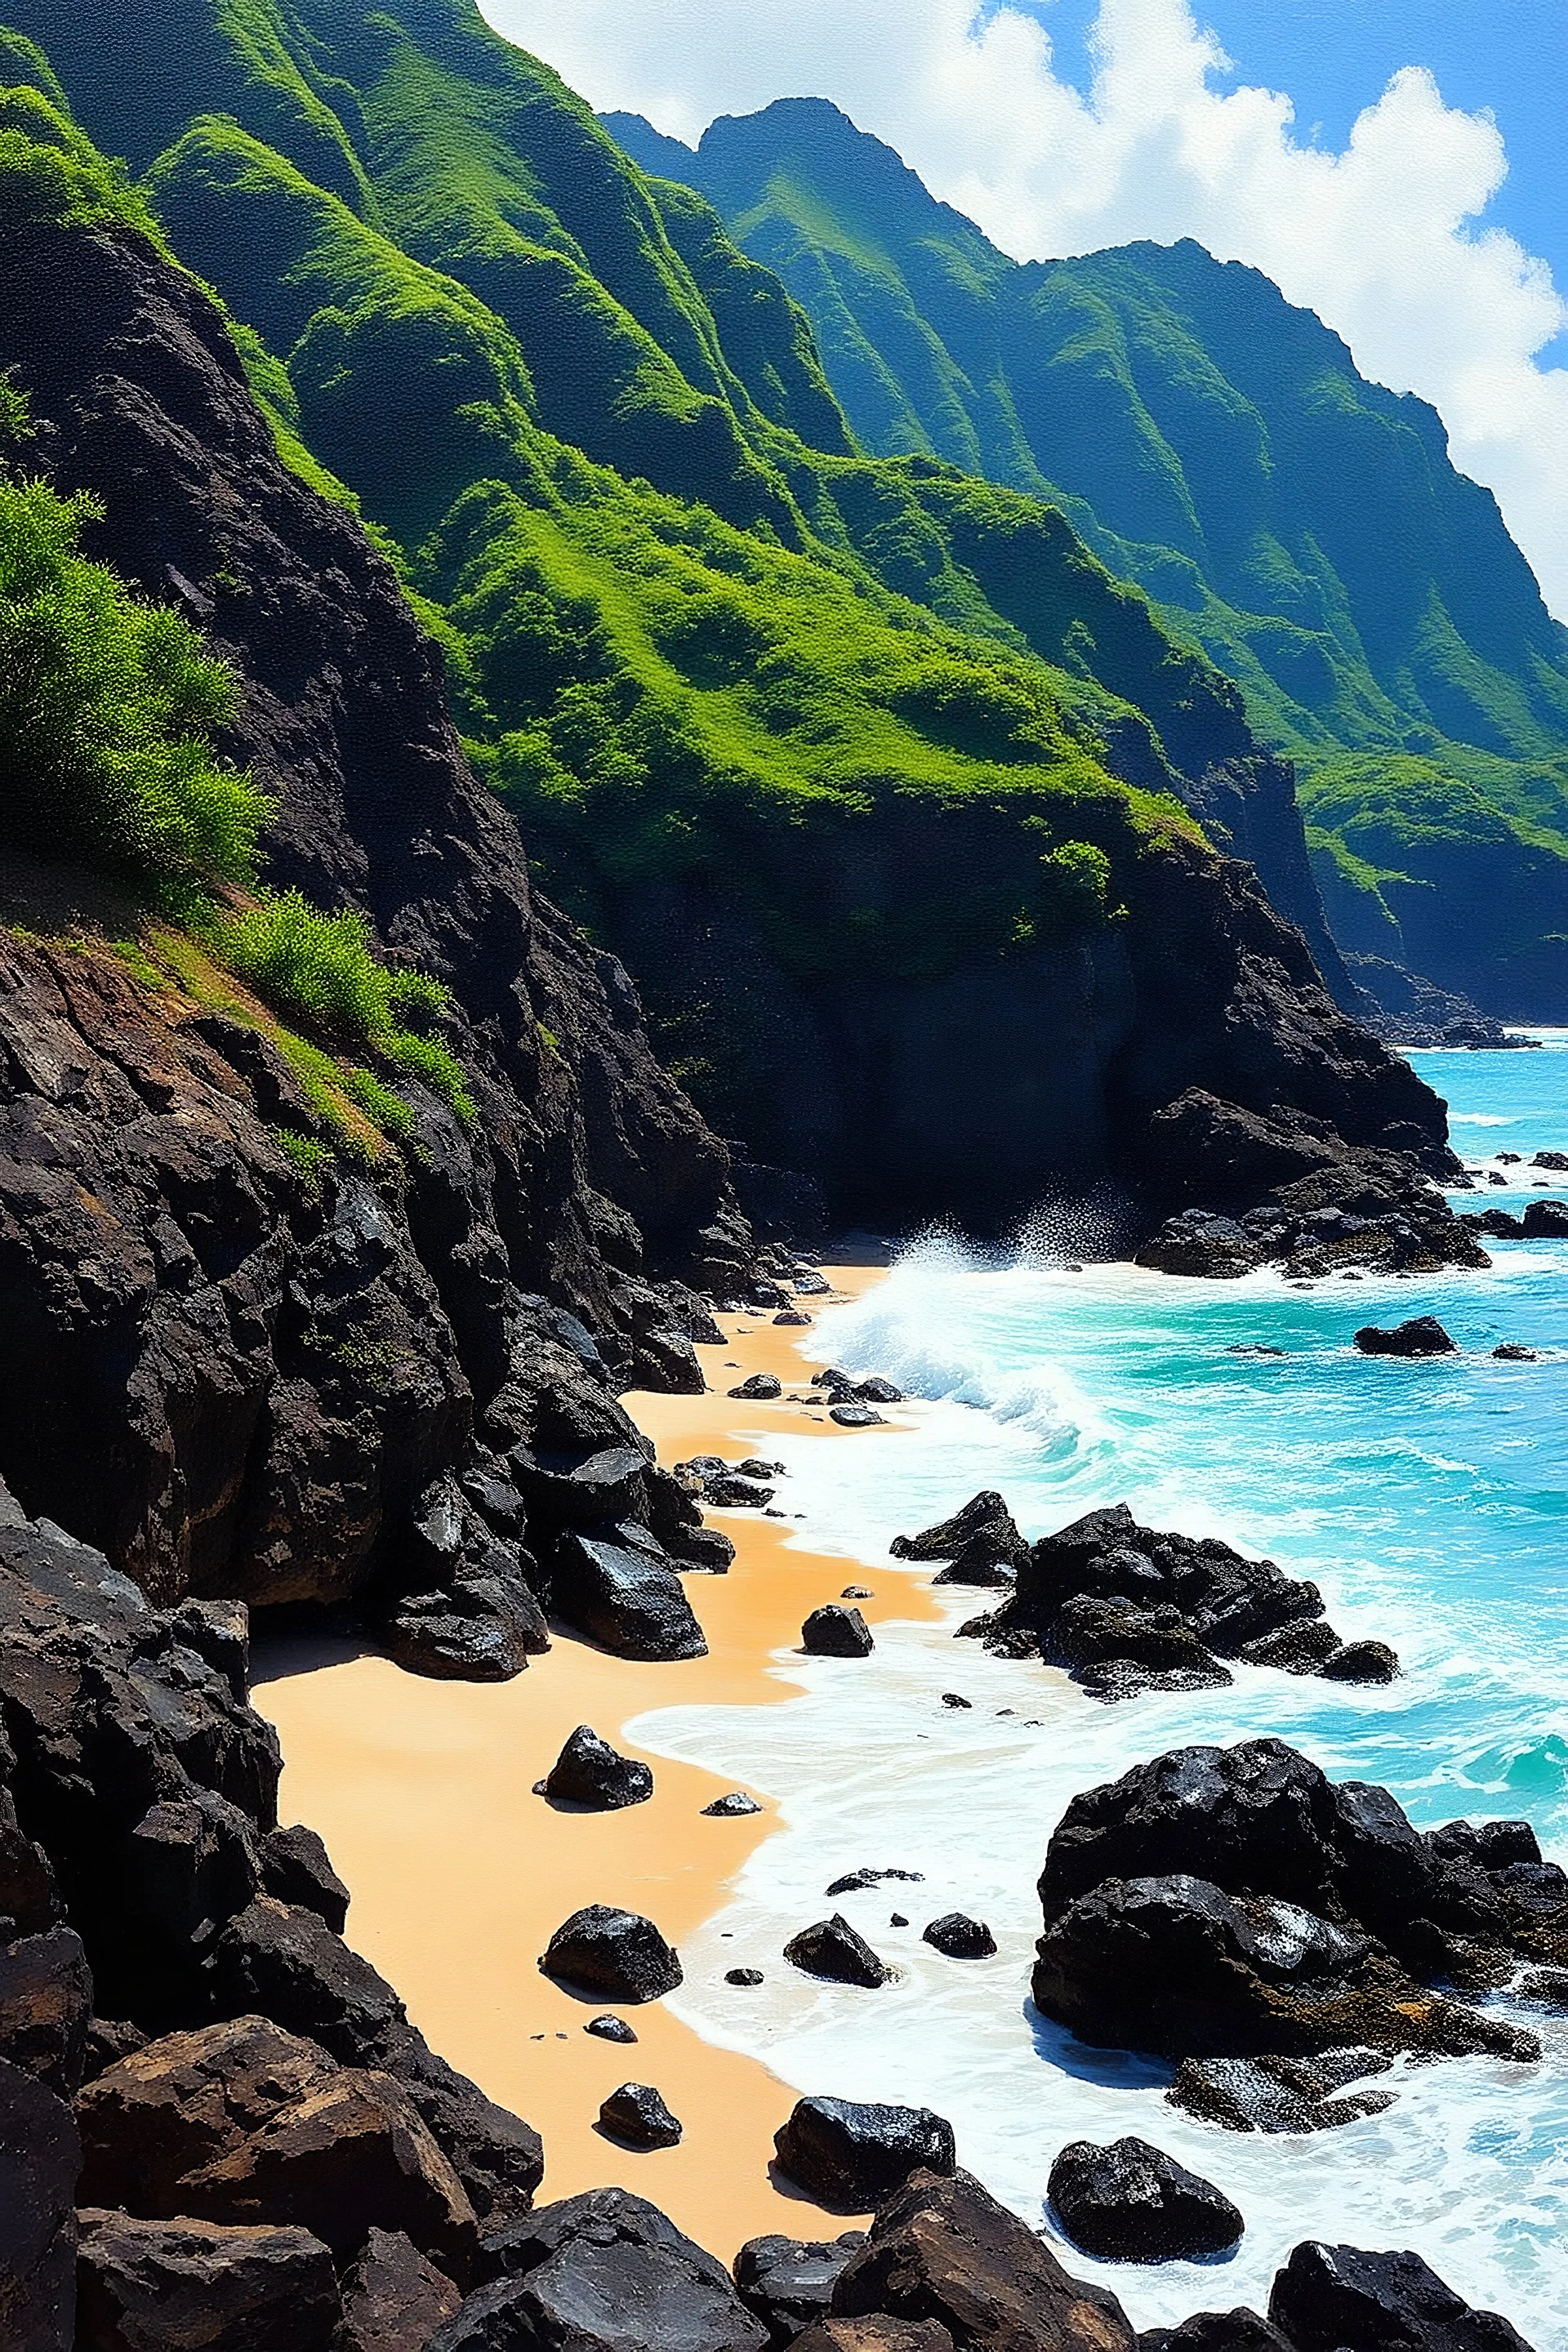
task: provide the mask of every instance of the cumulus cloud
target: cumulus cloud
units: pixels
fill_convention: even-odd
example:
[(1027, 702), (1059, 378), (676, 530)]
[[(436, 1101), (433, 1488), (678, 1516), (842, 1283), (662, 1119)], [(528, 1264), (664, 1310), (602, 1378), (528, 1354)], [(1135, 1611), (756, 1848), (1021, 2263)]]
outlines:
[(1000, 247), (1022, 258), (1069, 255), (1134, 238), (1195, 237), (1221, 257), (1254, 264), (1344, 336), (1364, 374), (1396, 390), (1419, 392), (1444, 415), (1456, 464), (1493, 489), (1554, 611), (1568, 619), (1568, 369), (1542, 364), (1540, 354), (1568, 320), (1547, 266), (1482, 218), (1508, 168), (1496, 122), (1447, 106), (1429, 71), (1407, 66), (1360, 115), (1342, 151), (1330, 152), (1297, 137), (1289, 97), (1256, 87), (1225, 88), (1226, 59), (1186, 0), (1101, 0), (1091, 40), (1093, 81), (1082, 93), (1058, 73), (1041, 19), (1014, 0), (481, 0), (497, 28), (545, 58), (600, 109), (625, 108), (691, 142), (717, 113), (751, 111), (781, 96), (826, 96), (901, 153), (937, 194), (973, 217)]

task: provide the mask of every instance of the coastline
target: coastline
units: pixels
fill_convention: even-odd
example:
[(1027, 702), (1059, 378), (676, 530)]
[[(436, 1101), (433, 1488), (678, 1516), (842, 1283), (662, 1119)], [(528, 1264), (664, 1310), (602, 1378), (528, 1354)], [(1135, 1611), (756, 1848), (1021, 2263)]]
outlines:
[[(751, 1790), (763, 1810), (736, 1819), (706, 1818), (700, 1809), (735, 1783), (637, 1747), (623, 1725), (664, 1706), (778, 1704), (797, 1695), (773, 1654), (795, 1643), (804, 1616), (855, 1580), (852, 1561), (790, 1548), (791, 1522), (746, 1512), (711, 1513), (737, 1547), (729, 1575), (688, 1580), (710, 1654), (673, 1664), (627, 1662), (560, 1630), (550, 1654), (501, 1685), (423, 1680), (344, 1642), (287, 1638), (266, 1644), (257, 1657), (256, 1704), (277, 1726), (283, 1746), (282, 1819), (310, 1821), (353, 1893), (347, 1937), (396, 1987), (434, 2048), (542, 2131), (547, 2157), (542, 2202), (615, 2182), (650, 2199), (700, 2243), (725, 2259), (753, 2234), (837, 2235), (855, 2217), (829, 2216), (770, 2175), (773, 2137), (799, 2095), (758, 2062), (712, 2045), (658, 2002), (623, 2011), (639, 2039), (624, 2046), (583, 2032), (599, 2008), (546, 1979), (535, 1964), (555, 1927), (578, 1906), (600, 1900), (647, 1913), (678, 1948), (722, 1907), (728, 1885), (777, 1819), (768, 1790)], [(839, 1431), (820, 1405), (734, 1402), (726, 1391), (757, 1370), (777, 1371), (799, 1395), (805, 1329), (744, 1314), (719, 1318), (725, 1344), (700, 1350), (710, 1388), (701, 1397), (630, 1392), (622, 1401), (666, 1465), (708, 1450), (740, 1461), (787, 1428), (838, 1442), (887, 1443), (900, 1430)], [(602, 1815), (556, 1810), (532, 1792), (574, 1727), (583, 1722), (654, 1768), (656, 1790), (648, 1803)], [(626, 2080), (653, 2083), (685, 2126), (676, 2149), (628, 2151), (594, 2128), (601, 2100)], [(925, 1579), (904, 1572), (860, 1606), (869, 1623), (937, 1620)], [(884, 1267), (827, 1265), (836, 1303), (872, 1287)]]

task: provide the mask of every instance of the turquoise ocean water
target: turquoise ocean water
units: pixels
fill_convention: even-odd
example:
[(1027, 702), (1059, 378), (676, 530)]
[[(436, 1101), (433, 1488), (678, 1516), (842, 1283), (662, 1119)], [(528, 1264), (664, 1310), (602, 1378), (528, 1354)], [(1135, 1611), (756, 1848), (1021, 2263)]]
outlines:
[[(1528, 2016), (1547, 2044), (1540, 2067), (1473, 2061), (1396, 2072), (1394, 2108), (1337, 2133), (1262, 2139), (1203, 2127), (1164, 2105), (1165, 2068), (1080, 2047), (1034, 2013), (1026, 1999), (1039, 1863), (1068, 1797), (1172, 1745), (1277, 1733), (1339, 1776), (1385, 1783), (1424, 1827), (1455, 1817), (1528, 1816), (1550, 1856), (1568, 1864), (1568, 1243), (1497, 1244), (1489, 1274), (1289, 1286), (1272, 1274), (1229, 1284), (1175, 1281), (1121, 1265), (1065, 1270), (1071, 1233), (984, 1260), (939, 1239), (912, 1249), (867, 1299), (822, 1317), (810, 1353), (893, 1378), (919, 1402), (914, 1436), (785, 1447), (803, 1544), (838, 1549), (890, 1578), (889, 1537), (931, 1522), (984, 1485), (1002, 1487), (1027, 1535), (1123, 1497), (1144, 1522), (1217, 1534), (1318, 1580), (1341, 1633), (1392, 1640), (1406, 1672), (1391, 1689), (1361, 1691), (1243, 1667), (1232, 1689), (1098, 1706), (1045, 1669), (994, 1662), (952, 1632), (986, 1596), (953, 1594), (945, 1625), (889, 1628), (867, 1663), (780, 1657), (774, 1670), (799, 1696), (774, 1709), (668, 1709), (641, 1720), (639, 1738), (745, 1779), (780, 1800), (781, 1825), (738, 1877), (733, 1900), (689, 1950), (682, 2010), (709, 2037), (756, 2053), (799, 2089), (930, 2103), (954, 2120), (963, 2160), (1037, 2224), (1051, 2158), (1068, 2138), (1141, 2132), (1226, 2188), (1249, 2219), (1241, 2251), (1227, 2263), (1144, 2270), (1068, 2260), (1113, 2284), (1140, 2326), (1265, 2297), (1273, 2268), (1302, 2234), (1418, 2248), (1463, 2294), (1504, 2311), (1542, 2352), (1568, 2348), (1568, 2021)], [(1534, 1054), (1421, 1054), (1420, 1072), (1450, 1103), (1455, 1147), (1483, 1176), (1483, 1191), (1455, 1204), (1521, 1206), (1542, 1174), (1496, 1155), (1568, 1149), (1568, 1031)], [(882, 1992), (811, 1985), (778, 1959), (789, 1933), (839, 1906), (901, 1972)], [(1356, 1326), (1433, 1312), (1463, 1352), (1419, 1365), (1362, 1359), (1350, 1345)], [(946, 1962), (918, 1940), (925, 1919), (955, 1906), (987, 1917), (1001, 1948), (984, 1964)], [(922, 1870), (924, 1882), (826, 1902), (829, 1879), (861, 1864)], [(764, 1969), (764, 1987), (742, 1997), (721, 1979), (741, 1961)], [(1539, 1349), (1535, 1363), (1499, 1363), (1489, 1351), (1504, 1339)]]

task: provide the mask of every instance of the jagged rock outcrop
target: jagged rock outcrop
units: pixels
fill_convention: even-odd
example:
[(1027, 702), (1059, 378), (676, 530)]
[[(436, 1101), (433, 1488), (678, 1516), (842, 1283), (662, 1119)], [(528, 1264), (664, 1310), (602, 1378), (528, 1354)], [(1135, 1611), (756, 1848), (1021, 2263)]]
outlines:
[(1178, 2059), (1310, 2059), (1321, 2053), (1373, 2053), (1342, 2079), (1373, 2070), (1379, 2052), (1456, 2056), (1481, 2052), (1528, 2063), (1541, 2054), (1536, 2037), (1454, 1997), (1507, 1984), (1524, 1960), (1560, 1961), (1568, 1952), (1568, 1875), (1543, 1861), (1525, 1822), (1455, 1823), (1423, 1836), (1387, 1791), (1365, 1782), (1335, 1783), (1282, 1742), (1267, 1738), (1229, 1748), (1177, 1749), (1073, 1800), (1051, 1842), (1039, 1887), (1045, 1923), (1032, 1986), (1037, 2006), (1090, 2042), (1142, 2048)]
[(320, 1124), (263, 1022), (178, 987), (154, 990), (90, 934), (106, 911), (86, 879), (7, 868), (4, 893), (36, 930), (39, 895), (89, 934), (87, 953), (12, 935), (0, 941), (0, 1314), (10, 1338), (0, 1369), (0, 1468), (26, 1503), (100, 1546), (159, 1601), (226, 1593), (260, 1603), (338, 1601), (373, 1582), (402, 1588), (397, 1647), (425, 1671), (515, 1671), (538, 1633), (523, 1591), (546, 1591), (519, 1517), (503, 1526), (480, 1491), (440, 1592), (414, 1526), (426, 1490), (454, 1467), (505, 1484), (515, 1448), (541, 1477), (638, 1438), (614, 1400), (617, 1384), (701, 1385), (688, 1335), (704, 1316), (680, 1277), (734, 1292), (750, 1274), (749, 1234), (729, 1192), (727, 1151), (652, 1058), (628, 977), (531, 893), (517, 829), (469, 772), (445, 710), (439, 663), (386, 563), (352, 517), (285, 469), (212, 301), (132, 232), (6, 225), (0, 232), (6, 295), (0, 352), (38, 425), (28, 461), (103, 503), (87, 546), (153, 596), (180, 601), (239, 677), (242, 701), (228, 748), (278, 799), (268, 878), (368, 914), (387, 950), (443, 978), (456, 1003), (448, 1034), (479, 1111), (470, 1129), (416, 1084), (411, 1149), (308, 1182), (279, 1148), (279, 1128), (310, 1137)]
[(913, 1538), (895, 1538), (894, 1553), (976, 1563), (960, 1581), (978, 1581), (984, 1563), (1006, 1558), (1011, 1592), (998, 1609), (959, 1628), (1005, 1657), (1040, 1657), (1065, 1669), (1097, 1699), (1111, 1703), (1143, 1692), (1224, 1686), (1233, 1679), (1224, 1659), (1349, 1682), (1387, 1683), (1400, 1673), (1396, 1654), (1380, 1641), (1344, 1643), (1326, 1620), (1317, 1585), (1287, 1576), (1272, 1560), (1250, 1560), (1219, 1539), (1142, 1528), (1124, 1503), (1097, 1510), (1026, 1548), (998, 1495), (984, 1492), (949, 1520)]

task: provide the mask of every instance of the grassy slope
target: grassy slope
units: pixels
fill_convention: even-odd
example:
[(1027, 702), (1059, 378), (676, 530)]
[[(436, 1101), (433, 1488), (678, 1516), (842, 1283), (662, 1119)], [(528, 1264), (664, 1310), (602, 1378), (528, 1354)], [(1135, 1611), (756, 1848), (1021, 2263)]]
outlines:
[[(697, 157), (623, 117), (611, 123), (649, 169), (687, 175), (716, 202), (740, 244), (775, 268), (812, 317), (827, 373), (868, 448), (932, 454), (1030, 493), (1057, 497), (1099, 553), (1159, 599), (1167, 620), (1239, 680), (1261, 731), (1300, 761), (1320, 868), (1347, 942), (1421, 960), (1460, 982), (1489, 979), (1493, 1001), (1556, 985), (1549, 934), (1568, 856), (1568, 635), (1551, 620), (1489, 494), (1454, 472), (1433, 411), (1364, 383), (1340, 341), (1251, 270), (1217, 264), (1194, 246), (1145, 247), (1021, 268), (926, 191), (892, 153), (819, 101), (796, 101), (713, 126)], [(1408, 888), (1464, 901), (1460, 926), (1417, 919)], [(1484, 808), (1488, 854), (1469, 861), (1455, 844), (1474, 836)], [(1405, 808), (1391, 835), (1387, 809), (1406, 787)]]
[[(491, 37), (464, 0), (414, 0), (373, 16), (322, 0), (208, 0), (226, 50), (197, 77), (161, 46), (191, 28), (140, 0), (116, 24), (163, 94), (145, 130), (59, 0), (15, 0), (100, 142), (131, 154), (174, 250), (215, 286), (250, 336), (254, 373), (281, 417), (395, 538), (447, 653), (476, 757), (514, 803), (557, 890), (611, 940), (621, 894), (689, 875), (744, 903), (791, 970), (822, 979), (864, 967), (923, 973), (1111, 916), (1129, 864), (1161, 829), (1190, 826), (1171, 787), (1253, 749), (1234, 689), (1158, 626), (1143, 596), (1117, 583), (1052, 509), (927, 461), (879, 462), (856, 453), (801, 313), (689, 192), (648, 184), (552, 74)], [(326, 108), (353, 170), (310, 170)], [(957, 856), (961, 819), (985, 846)], [(162, 74), (191, 110), (174, 119)]]

